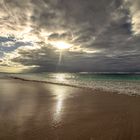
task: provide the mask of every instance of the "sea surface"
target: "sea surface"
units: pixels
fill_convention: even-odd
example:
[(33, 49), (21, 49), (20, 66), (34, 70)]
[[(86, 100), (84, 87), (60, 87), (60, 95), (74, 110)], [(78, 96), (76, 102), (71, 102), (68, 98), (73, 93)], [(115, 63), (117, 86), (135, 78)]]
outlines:
[(21, 79), (38, 81), (39, 82), (46, 82), (65, 85), (72, 86), (74, 86), (83, 88), (87, 88), (100, 90), (109, 91), (121, 94), (136, 95), (140, 95), (140, 74), (104, 74), (86, 73), (38, 73), (40, 74), (33, 73), (28, 74), (11, 74), (7, 76), (22, 78)]

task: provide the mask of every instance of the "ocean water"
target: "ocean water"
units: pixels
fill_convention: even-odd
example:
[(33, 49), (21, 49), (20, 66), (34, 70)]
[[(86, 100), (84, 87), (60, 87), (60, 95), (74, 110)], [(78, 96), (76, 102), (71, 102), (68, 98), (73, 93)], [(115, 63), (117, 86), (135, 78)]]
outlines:
[(84, 73), (47, 73), (33, 74), (29, 73), (31, 74), (14, 74), (10, 75), (13, 77), (17, 77), (28, 80), (32, 80), (44, 82), (49, 82), (57, 84), (63, 84), (71, 86), (75, 86), (77, 87), (94, 89), (115, 92), (115, 93), (133, 95), (140, 95), (140, 75), (138, 74), (102, 74)]

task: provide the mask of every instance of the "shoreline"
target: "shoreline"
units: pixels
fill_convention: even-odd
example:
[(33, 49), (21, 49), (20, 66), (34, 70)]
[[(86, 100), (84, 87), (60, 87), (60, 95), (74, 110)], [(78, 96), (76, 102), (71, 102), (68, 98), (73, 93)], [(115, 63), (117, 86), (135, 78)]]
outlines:
[(7, 76), (8, 79), (13, 79), (18, 80), (25, 81), (29, 82), (27, 81), (32, 82), (38, 83), (51, 84), (63, 86), (68, 86), (69, 87), (78, 88), (85, 89), (93, 91), (106, 92), (108, 92), (114, 94), (121, 94), (131, 96), (137, 96), (135, 97), (140, 96), (138, 93), (131, 93), (127, 94), (122, 92), (116, 91), (107, 90), (102, 88), (96, 88), (86, 87), (78, 85), (68, 84), (56, 82), (42, 81), (36, 80), (32, 80), (19, 77), (11, 76)]

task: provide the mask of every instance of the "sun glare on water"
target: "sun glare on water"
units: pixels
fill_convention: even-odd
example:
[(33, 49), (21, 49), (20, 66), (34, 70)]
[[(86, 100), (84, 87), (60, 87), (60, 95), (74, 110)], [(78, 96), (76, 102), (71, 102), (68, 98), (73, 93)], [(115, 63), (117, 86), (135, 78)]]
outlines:
[(65, 74), (57, 74), (56, 76), (56, 80), (60, 82), (66, 81), (65, 80)]

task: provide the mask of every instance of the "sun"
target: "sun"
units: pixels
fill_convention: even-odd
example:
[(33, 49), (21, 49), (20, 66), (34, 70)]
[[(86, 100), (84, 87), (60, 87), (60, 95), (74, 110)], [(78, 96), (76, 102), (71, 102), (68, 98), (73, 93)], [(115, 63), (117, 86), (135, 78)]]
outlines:
[(72, 47), (72, 45), (64, 41), (57, 41), (50, 43), (56, 48), (60, 50), (63, 50), (68, 49)]

